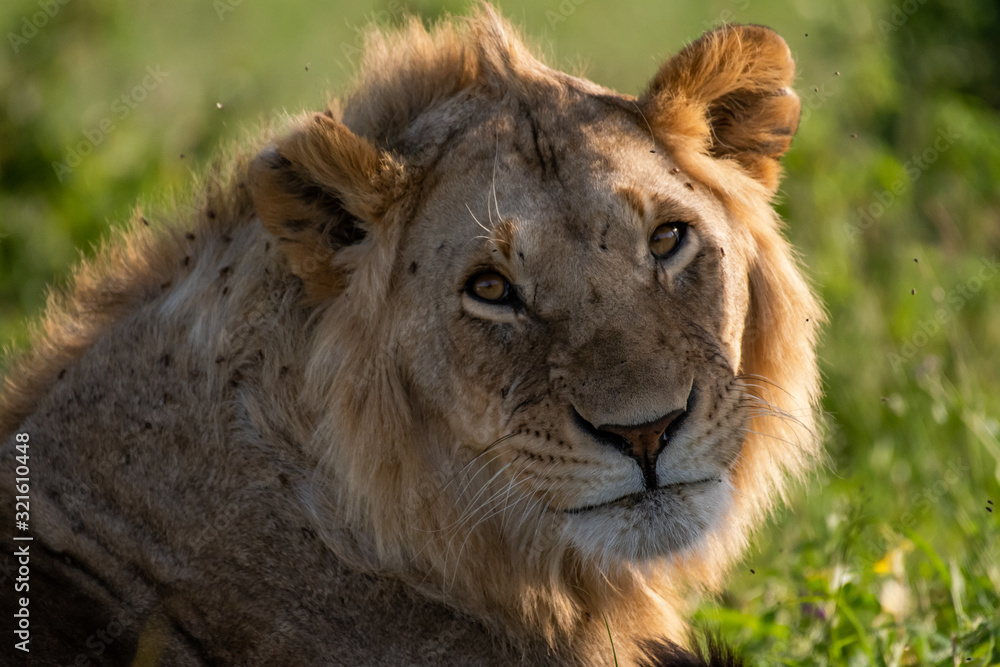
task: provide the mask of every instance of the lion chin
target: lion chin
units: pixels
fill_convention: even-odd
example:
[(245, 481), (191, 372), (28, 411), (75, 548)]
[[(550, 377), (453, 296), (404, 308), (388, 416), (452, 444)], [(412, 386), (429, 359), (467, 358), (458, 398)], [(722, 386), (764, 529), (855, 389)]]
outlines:
[(567, 532), (573, 547), (589, 560), (606, 562), (637, 563), (654, 560), (690, 547), (715, 528), (730, 506), (733, 489), (723, 477), (671, 484), (653, 491), (645, 491), (617, 498), (600, 504), (566, 510), (571, 517)]
[[(819, 388), (815, 349), (822, 315), (770, 204), (800, 114), (792, 60), (784, 40), (765, 27), (729, 25), (707, 33), (662, 64), (640, 97), (627, 96), (543, 65), (488, 4), (469, 18), (370, 33), (358, 88), (329, 110), (292, 117), (210, 176), (198, 199), (171, 214), (137, 213), (132, 225), (75, 270), (72, 287), (53, 296), (29, 348), (7, 367), (0, 395), (0, 478), (14, 479), (30, 461), (30, 608), (31, 655), (38, 664), (161, 662), (165, 664), (716, 665), (742, 663), (716, 639), (704, 653), (684, 620), (694, 592), (718, 589), (755, 528), (820, 454), (815, 422)], [(0, 616), (11, 619), (19, 602), (3, 595)], [(13, 538), (14, 517), (6, 515), (0, 537)], [(9, 665), (19, 656), (7, 641), (1, 654)]]

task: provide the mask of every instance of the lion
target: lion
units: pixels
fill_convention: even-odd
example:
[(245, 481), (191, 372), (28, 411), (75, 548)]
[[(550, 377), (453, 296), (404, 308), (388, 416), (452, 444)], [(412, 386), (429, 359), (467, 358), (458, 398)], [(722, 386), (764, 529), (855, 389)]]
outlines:
[(4, 502), (3, 539), (18, 550), (3, 596), (5, 625), (15, 619), (15, 642), (4, 640), (4, 656), (37, 664), (650, 665), (741, 664), (724, 646), (705, 655), (689, 634), (687, 607), (697, 593), (717, 590), (754, 529), (818, 457), (816, 341), (823, 315), (771, 205), (800, 114), (786, 42), (765, 26), (728, 25), (705, 34), (664, 63), (638, 98), (547, 67), (490, 5), (466, 18), (371, 32), (356, 90), (324, 111), (283, 120), (209, 176), (199, 198), (171, 215), (137, 212), (131, 225), (76, 269), (71, 288), (53, 293), (28, 349), (8, 365), (0, 394), (1, 475), (27, 503)]

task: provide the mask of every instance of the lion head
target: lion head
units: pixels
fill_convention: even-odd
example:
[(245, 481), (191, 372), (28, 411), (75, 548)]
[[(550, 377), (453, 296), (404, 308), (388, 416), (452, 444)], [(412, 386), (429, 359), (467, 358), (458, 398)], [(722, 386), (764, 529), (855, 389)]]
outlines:
[(705, 35), (662, 65), (640, 98), (631, 97), (549, 68), (527, 51), (512, 29), (487, 7), (467, 23), (371, 34), (358, 88), (337, 110), (300, 118), (252, 163), (249, 184), (256, 210), (304, 287), (305, 302), (313, 311), (302, 396), (314, 416), (307, 445), (321, 463), (313, 505), (330, 547), (358, 568), (388, 572), (516, 637), (541, 633), (551, 642), (601, 642), (605, 617), (620, 642), (683, 636), (679, 598), (690, 585), (714, 587), (789, 479), (807, 470), (817, 451), (813, 417), (819, 390), (814, 347), (822, 312), (799, 270), (770, 203), (778, 184), (779, 162), (799, 123), (799, 99), (789, 88), (795, 68), (784, 40), (762, 26), (727, 26)]

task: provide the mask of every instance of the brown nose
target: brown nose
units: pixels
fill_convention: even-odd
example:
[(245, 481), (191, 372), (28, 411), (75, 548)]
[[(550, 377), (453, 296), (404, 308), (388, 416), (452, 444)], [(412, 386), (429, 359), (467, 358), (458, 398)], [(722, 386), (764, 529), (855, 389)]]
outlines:
[(669, 426), (679, 417), (685, 414), (686, 410), (679, 409), (673, 411), (654, 421), (642, 424), (630, 426), (614, 425), (603, 425), (596, 428), (600, 431), (612, 434), (624, 440), (622, 449), (624, 453), (634, 459), (638, 464), (642, 473), (647, 490), (657, 488), (656, 471), (656, 463), (658, 455), (666, 445), (668, 438), (664, 437)]

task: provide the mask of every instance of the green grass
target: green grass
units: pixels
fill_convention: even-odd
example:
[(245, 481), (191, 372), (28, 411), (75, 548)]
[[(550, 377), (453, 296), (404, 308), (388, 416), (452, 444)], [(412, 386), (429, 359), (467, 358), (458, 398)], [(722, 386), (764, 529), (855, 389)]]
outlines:
[[(551, 54), (550, 61), (627, 92), (638, 92), (665, 57), (721, 19), (769, 24), (785, 36), (798, 62), (798, 89), (804, 104), (802, 124), (788, 156), (779, 209), (831, 316), (821, 351), (826, 388), (828, 462), (763, 531), (721, 598), (702, 603), (698, 618), (743, 643), (754, 662), (763, 665), (987, 665), (1000, 663), (1000, 469), (1000, 281), (992, 263), (1000, 254), (1000, 10), (991, 0), (776, 2), (740, 0), (693, 3), (510, 0), (498, 4)], [(348, 81), (357, 59), (356, 31), (373, 12), (380, 22), (398, 22), (397, 2), (307, 4), (301, 6), (239, 2), (130, 3), (107, 0), (67, 3), (15, 52), (10, 41), (41, 8), (35, 1), (13, 0), (0, 6), (6, 48), (0, 64), (0, 340), (26, 343), (24, 320), (42, 307), (45, 285), (64, 280), (72, 263), (142, 198), (149, 211), (187, 187), (217, 149), (278, 111), (319, 107)], [(52, 167), (107, 119), (114, 125), (61, 181)], [(408, 2), (409, 9), (428, 17), (466, 11), (464, 2)], [(150, 66), (167, 74), (138, 94)]]

